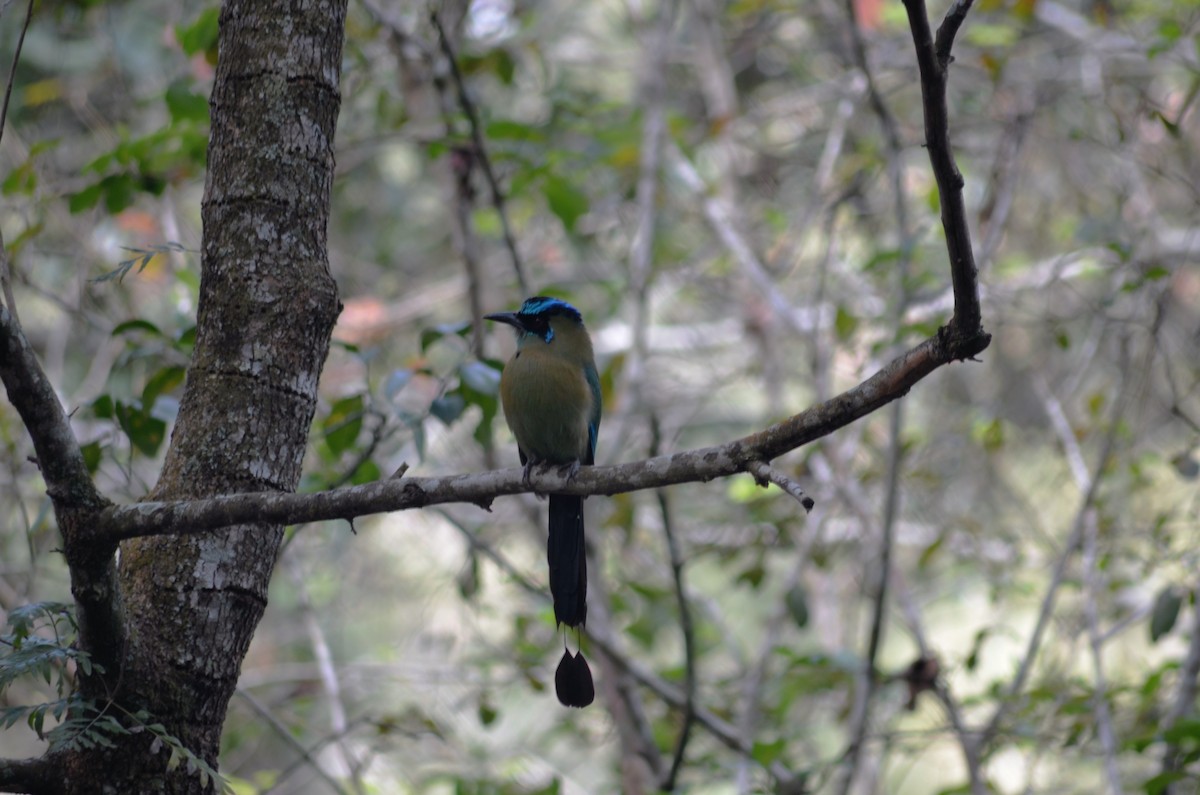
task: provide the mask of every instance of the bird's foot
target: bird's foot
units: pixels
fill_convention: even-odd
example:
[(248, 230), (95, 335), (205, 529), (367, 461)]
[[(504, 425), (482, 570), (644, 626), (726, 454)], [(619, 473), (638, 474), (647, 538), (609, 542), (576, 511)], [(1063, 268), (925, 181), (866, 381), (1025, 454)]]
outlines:
[(528, 459), (523, 468), (522, 481), (522, 485), (529, 486), (530, 484), (532, 470), (534, 466), (534, 460)]
[(576, 460), (560, 466), (558, 470), (560, 476), (564, 476), (569, 483), (574, 480), (580, 470), (581, 466), (580, 461)]

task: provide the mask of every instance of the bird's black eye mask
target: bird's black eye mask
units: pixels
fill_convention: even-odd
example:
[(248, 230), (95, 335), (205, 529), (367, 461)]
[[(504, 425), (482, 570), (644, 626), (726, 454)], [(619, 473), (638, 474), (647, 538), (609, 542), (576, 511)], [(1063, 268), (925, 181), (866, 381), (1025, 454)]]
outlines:
[(534, 315), (519, 313), (518, 317), (521, 324), (526, 333), (540, 338), (547, 343), (551, 342), (554, 336), (553, 328), (550, 325), (548, 317), (544, 314)]

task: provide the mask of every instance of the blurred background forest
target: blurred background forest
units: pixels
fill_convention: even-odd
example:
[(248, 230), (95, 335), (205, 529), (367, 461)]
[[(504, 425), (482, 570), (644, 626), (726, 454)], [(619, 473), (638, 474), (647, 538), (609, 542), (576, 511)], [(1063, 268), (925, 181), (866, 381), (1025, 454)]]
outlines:
[[(531, 496), (365, 519), (292, 529), (226, 725), (222, 770), (238, 793), (654, 793), (687, 734), (676, 782), (679, 792), (939, 793), (980, 792), (1200, 791), (1198, 475), (1200, 471), (1200, 6), (1190, 0), (979, 0), (956, 41), (948, 97), (992, 342), (979, 361), (940, 369), (898, 404), (776, 462), (817, 500), (808, 516), (790, 496), (746, 477), (588, 501), (592, 595), (588, 629), (614, 656), (597, 655), (598, 703), (582, 712), (560, 708), (549, 686), (561, 643), (545, 591), (544, 505)], [(937, 194), (925, 149), (913, 41), (899, 0), (483, 1), (434, 5), (350, 0), (330, 251), (345, 307), (324, 378), (303, 489), (370, 481), (408, 464), (414, 474), (456, 473), (517, 464), (515, 447), (498, 413), (496, 390), (510, 335), (473, 326), (478, 312), (514, 309), (526, 292), (559, 294), (581, 308), (596, 343), (606, 400), (597, 462), (612, 463), (732, 440), (840, 392), (946, 320), (952, 305)], [(38, 6), (26, 37), (0, 153), (1, 222), (22, 320), (65, 404), (102, 490), (120, 502), (142, 498), (155, 480), (188, 362), (199, 284), (199, 219), (218, 8), (199, 2), (77, 0)], [(0, 611), (41, 600), (71, 601), (56, 528), (20, 421), (6, 402), (0, 408)], [(13, 2), (0, 17), (0, 63), (11, 63), (25, 7)], [(38, 736), (19, 723), (0, 734), (0, 755), (37, 754)], [(39, 681), (22, 680), (4, 692), (0, 706), (47, 700)]]

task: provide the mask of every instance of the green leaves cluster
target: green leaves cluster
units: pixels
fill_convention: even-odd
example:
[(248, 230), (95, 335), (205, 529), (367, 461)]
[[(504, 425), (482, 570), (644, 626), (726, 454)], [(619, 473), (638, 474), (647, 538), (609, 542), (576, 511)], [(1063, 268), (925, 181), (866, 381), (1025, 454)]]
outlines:
[(58, 697), (42, 704), (6, 706), (0, 709), (0, 726), (7, 729), (23, 719), (39, 738), (45, 738), (44, 724), (48, 714), (55, 720), (61, 720), (74, 701), (72, 694), (72, 665), (86, 676), (94, 672), (89, 654), (72, 646), (78, 631), (72, 605), (56, 602), (41, 602), (16, 607), (10, 611), (4, 634), (0, 635), (0, 697), (18, 681), (28, 678), (43, 681)]
[[(88, 407), (89, 414), (97, 420), (113, 423), (129, 441), (133, 450), (148, 458), (158, 454), (165, 439), (169, 422), (174, 419), (178, 404), (175, 394), (183, 385), (186, 375), (185, 363), (194, 343), (195, 329), (193, 325), (177, 333), (169, 333), (148, 320), (137, 318), (119, 324), (113, 329), (112, 336), (125, 338), (127, 345), (126, 361), (146, 360), (152, 365), (137, 397), (120, 397), (107, 392), (94, 399)], [(100, 465), (106, 446), (98, 439), (82, 444), (82, 450), (90, 471), (95, 472)]]
[[(165, 767), (171, 771), (183, 765), (205, 786), (215, 782), (222, 792), (232, 791), (213, 767), (186, 748), (182, 742), (144, 710), (131, 713), (113, 702), (98, 704), (82, 699), (75, 688), (74, 677), (103, 673), (103, 668), (93, 663), (89, 654), (75, 646), (78, 630), (73, 605), (47, 601), (18, 606), (9, 611), (5, 630), (0, 636), (0, 699), (9, 703), (12, 686), (24, 680), (39, 681), (52, 688), (56, 698), (42, 703), (9, 705), (0, 708), (0, 728), (9, 729), (22, 720), (41, 738), (48, 741), (54, 749), (71, 750), (115, 747), (119, 737), (129, 737), (144, 733), (153, 738), (149, 745), (150, 754), (167, 753)], [(48, 717), (56, 726), (46, 728)]]

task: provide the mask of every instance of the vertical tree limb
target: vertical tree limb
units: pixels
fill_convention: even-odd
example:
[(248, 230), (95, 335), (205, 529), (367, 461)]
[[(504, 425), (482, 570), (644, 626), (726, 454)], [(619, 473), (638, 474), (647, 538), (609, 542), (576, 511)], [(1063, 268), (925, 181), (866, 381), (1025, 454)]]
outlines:
[(909, 20), (919, 68), (924, 115), (926, 144), (939, 192), (942, 222), (945, 233), (954, 293), (954, 317), (951, 323), (953, 332), (968, 339), (983, 335), (977, 273), (963, 195), (963, 178), (955, 162), (951, 145), (946, 89), (951, 45), (972, 4), (972, 0), (955, 0), (937, 33), (936, 45), (923, 0), (903, 0)]

